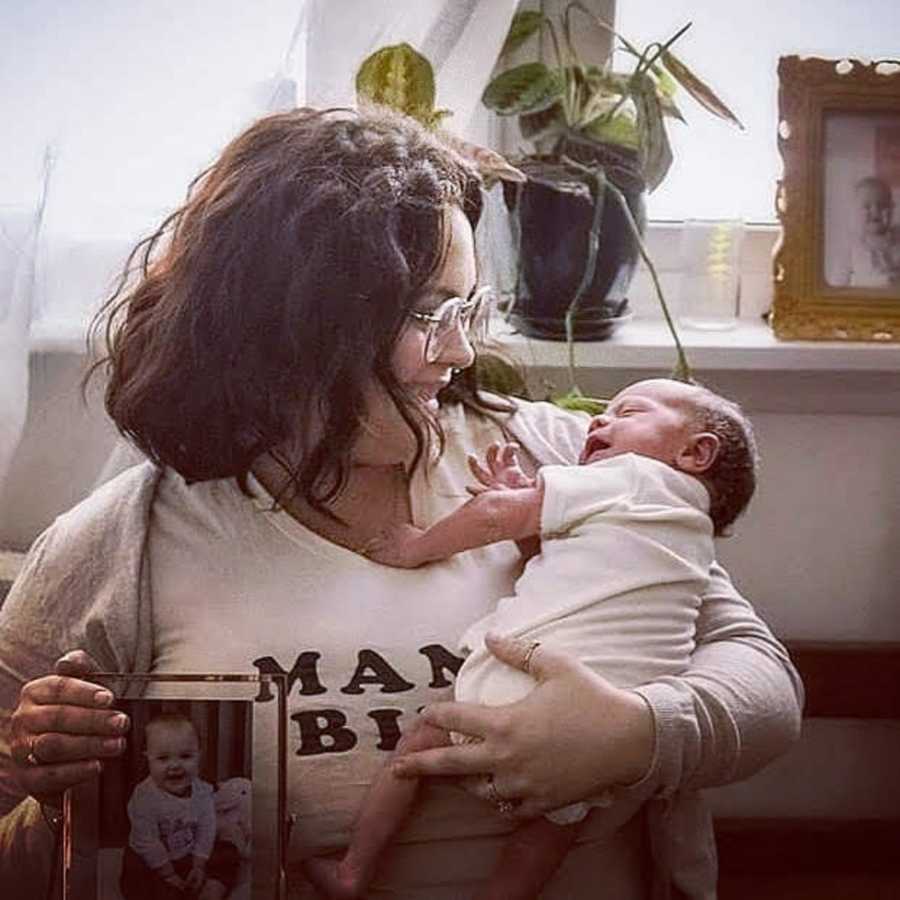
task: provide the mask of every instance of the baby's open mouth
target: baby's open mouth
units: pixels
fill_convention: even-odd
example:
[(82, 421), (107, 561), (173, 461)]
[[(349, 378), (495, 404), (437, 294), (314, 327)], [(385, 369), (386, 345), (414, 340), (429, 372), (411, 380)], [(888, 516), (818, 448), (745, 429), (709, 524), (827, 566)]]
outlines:
[(596, 434), (592, 434), (587, 437), (579, 462), (583, 463), (590, 459), (594, 454), (609, 449), (611, 443)]
[(602, 450), (608, 449), (610, 445), (608, 441), (596, 435), (592, 435), (587, 438), (585, 450), (587, 454), (590, 454)]

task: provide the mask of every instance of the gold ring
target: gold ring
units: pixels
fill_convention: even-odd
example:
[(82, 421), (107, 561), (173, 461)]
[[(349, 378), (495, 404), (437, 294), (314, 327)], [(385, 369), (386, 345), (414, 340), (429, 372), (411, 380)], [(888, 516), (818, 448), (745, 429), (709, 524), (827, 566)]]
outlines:
[(29, 751), (25, 759), (25, 764), (29, 766), (38, 766), (44, 763), (36, 756), (35, 747), (38, 736), (32, 735), (29, 741)]
[(502, 797), (499, 793), (494, 783), (493, 775), (486, 775), (485, 780), (487, 798), (497, 809), (503, 815), (509, 815), (515, 810), (516, 804), (512, 801)]
[(533, 641), (527, 649), (523, 662), (523, 669), (526, 673), (531, 674), (530, 669), (533, 654), (540, 645), (540, 641)]

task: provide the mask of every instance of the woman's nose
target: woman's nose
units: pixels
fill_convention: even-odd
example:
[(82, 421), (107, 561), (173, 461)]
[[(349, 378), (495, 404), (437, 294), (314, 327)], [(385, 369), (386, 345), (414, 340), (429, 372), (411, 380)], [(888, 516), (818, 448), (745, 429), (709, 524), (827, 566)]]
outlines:
[(457, 321), (442, 343), (440, 352), (435, 362), (454, 368), (467, 368), (474, 362), (475, 352), (467, 331), (461, 321)]

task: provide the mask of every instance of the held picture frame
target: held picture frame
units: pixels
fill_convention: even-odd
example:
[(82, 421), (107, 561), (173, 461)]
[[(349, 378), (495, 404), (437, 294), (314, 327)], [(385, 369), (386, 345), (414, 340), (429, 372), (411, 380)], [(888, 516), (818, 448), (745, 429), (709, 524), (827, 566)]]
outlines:
[[(783, 176), (778, 185), (776, 206), (783, 234), (774, 256), (774, 297), (771, 320), (776, 338), (792, 340), (900, 341), (900, 65), (893, 61), (868, 62), (787, 56), (779, 60), (779, 113), (778, 146), (783, 162)], [(879, 206), (880, 224), (865, 208)]]
[[(132, 900), (121, 891), (155, 874), (132, 846), (136, 833), (146, 838), (148, 818), (164, 836), (159, 839), (171, 844), (187, 833), (192, 841), (215, 820), (215, 847), (207, 862), (205, 876), (229, 884), (226, 896), (235, 900), (283, 900), (285, 889), (284, 856), (289, 829), (286, 814), (286, 676), (275, 674), (150, 674), (98, 673), (90, 679), (109, 688), (115, 696), (113, 707), (129, 714), (131, 724), (124, 753), (117, 760), (106, 760), (100, 777), (66, 791), (63, 808), (62, 871), (63, 900)], [(179, 741), (192, 732), (198, 752), (193, 775), (179, 763), (169, 772), (164, 761), (183, 752)], [(173, 795), (176, 803), (189, 804), (196, 798), (185, 823), (178, 806), (172, 806)], [(170, 776), (191, 782), (192, 787), (163, 781)]]

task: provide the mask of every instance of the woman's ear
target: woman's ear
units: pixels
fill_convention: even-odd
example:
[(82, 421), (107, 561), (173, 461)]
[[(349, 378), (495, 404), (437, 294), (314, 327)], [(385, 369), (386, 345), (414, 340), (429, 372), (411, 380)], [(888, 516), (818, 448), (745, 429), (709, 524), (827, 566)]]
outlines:
[(718, 456), (720, 441), (718, 436), (710, 432), (701, 432), (691, 436), (678, 453), (675, 462), (678, 469), (690, 474), (700, 474), (707, 471), (713, 464)]

